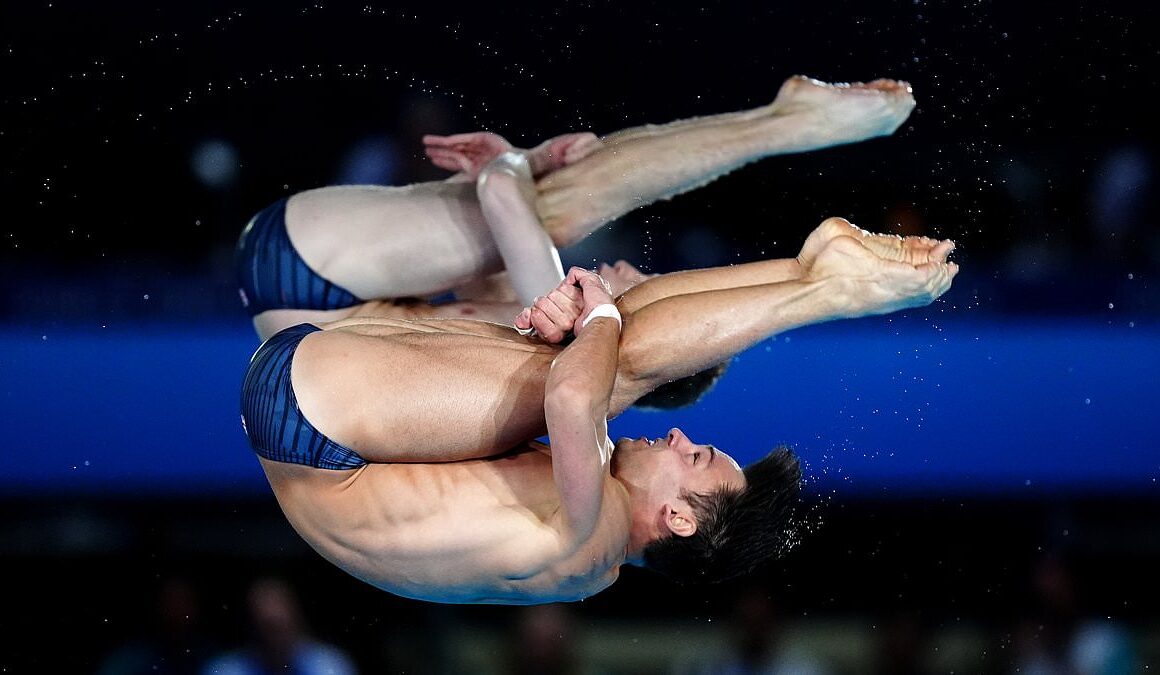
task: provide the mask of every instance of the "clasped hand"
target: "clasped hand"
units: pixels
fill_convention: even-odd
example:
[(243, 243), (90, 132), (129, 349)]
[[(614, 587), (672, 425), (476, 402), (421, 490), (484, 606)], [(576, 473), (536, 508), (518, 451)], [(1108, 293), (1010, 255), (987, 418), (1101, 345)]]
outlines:
[(524, 308), (514, 321), (515, 328), (522, 330), (534, 329), (541, 338), (550, 343), (559, 343), (570, 333), (579, 335), (586, 317), (597, 305), (613, 303), (613, 298), (608, 284), (599, 274), (574, 265), (559, 285), (545, 296), (537, 297), (531, 306)]

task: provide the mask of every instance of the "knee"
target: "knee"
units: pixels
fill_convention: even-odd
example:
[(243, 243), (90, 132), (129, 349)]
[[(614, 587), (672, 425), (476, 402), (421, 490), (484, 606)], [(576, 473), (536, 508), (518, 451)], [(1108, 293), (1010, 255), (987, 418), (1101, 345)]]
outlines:
[(556, 247), (563, 248), (576, 244), (585, 238), (595, 227), (589, 225), (590, 221), (577, 215), (573, 212), (563, 212), (561, 213), (552, 213), (541, 217), (543, 227)]

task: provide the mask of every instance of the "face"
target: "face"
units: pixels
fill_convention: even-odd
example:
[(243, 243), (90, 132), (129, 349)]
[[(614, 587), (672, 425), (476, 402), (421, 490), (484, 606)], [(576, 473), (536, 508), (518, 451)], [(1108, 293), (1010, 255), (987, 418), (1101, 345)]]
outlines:
[(710, 445), (693, 443), (680, 429), (673, 428), (666, 436), (652, 440), (645, 438), (632, 439), (624, 438), (617, 441), (612, 460), (612, 473), (624, 484), (648, 502), (660, 506), (670, 504), (677, 508), (688, 506), (680, 496), (683, 491), (709, 493), (725, 485), (742, 489), (746, 483), (740, 466), (729, 456)]

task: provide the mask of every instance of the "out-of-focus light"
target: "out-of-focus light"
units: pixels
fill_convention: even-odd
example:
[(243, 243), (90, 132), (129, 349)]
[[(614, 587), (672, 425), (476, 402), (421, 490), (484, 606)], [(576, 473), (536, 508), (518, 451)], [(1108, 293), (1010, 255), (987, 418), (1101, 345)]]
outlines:
[(1143, 214), (1145, 200), (1152, 176), (1152, 162), (1146, 151), (1142, 147), (1129, 146), (1112, 151), (1104, 158), (1093, 182), (1093, 214), (1097, 228), (1106, 233), (1121, 231), (1135, 226)]
[(397, 180), (400, 162), (398, 144), (388, 136), (376, 136), (362, 139), (353, 145), (344, 156), (336, 178), (337, 184), (354, 185), (392, 185)]
[(211, 139), (202, 142), (194, 150), (191, 157), (191, 169), (198, 180), (206, 186), (213, 189), (224, 189), (230, 187), (236, 182), (239, 172), (239, 161), (237, 149), (229, 142), (219, 139)]

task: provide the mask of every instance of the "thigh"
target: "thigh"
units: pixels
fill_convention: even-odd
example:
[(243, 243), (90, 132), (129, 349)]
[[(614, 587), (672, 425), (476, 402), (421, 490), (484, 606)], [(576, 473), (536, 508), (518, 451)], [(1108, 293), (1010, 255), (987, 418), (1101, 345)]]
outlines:
[(339, 186), (316, 189), (295, 195), (287, 203), (286, 222), (288, 235), (295, 249), (310, 268), (329, 281), (344, 288), (364, 300), (436, 294), (502, 268), (502, 262), (480, 209), (471, 184), (426, 183), (400, 187), (372, 186)]
[[(520, 339), (510, 340), (490, 335), (405, 328), (406, 321), (381, 325), (360, 324), (316, 332), (303, 339), (295, 355), (291, 371), (291, 381), (301, 414), (321, 433), (371, 462), (442, 462), (490, 456), (546, 433), (543, 418), (543, 387), (554, 351)], [(500, 331), (500, 327), (485, 323), (489, 331)]]

